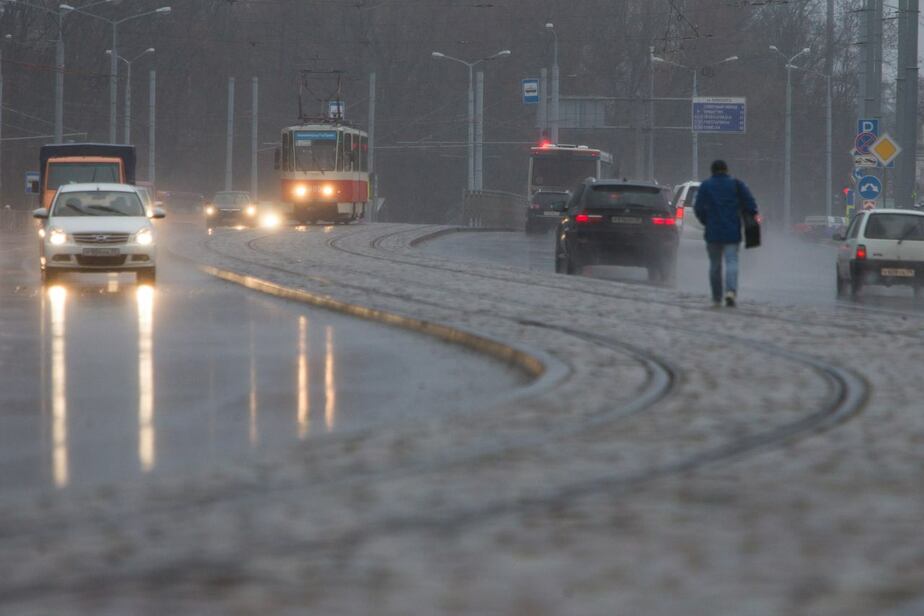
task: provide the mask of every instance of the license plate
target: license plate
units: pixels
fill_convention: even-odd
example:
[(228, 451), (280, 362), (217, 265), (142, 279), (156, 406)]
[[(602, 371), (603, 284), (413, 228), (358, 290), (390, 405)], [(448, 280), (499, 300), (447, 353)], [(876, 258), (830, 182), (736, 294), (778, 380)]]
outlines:
[(84, 248), (81, 253), (85, 256), (95, 256), (104, 257), (119, 256), (120, 252), (118, 248)]
[(545, 217), (560, 217), (560, 213), (556, 211), (547, 211), (542, 214)]
[(915, 269), (899, 268), (881, 268), (881, 276), (892, 277), (915, 277)]
[(614, 216), (610, 219), (612, 223), (623, 224), (641, 224), (642, 219), (638, 217)]

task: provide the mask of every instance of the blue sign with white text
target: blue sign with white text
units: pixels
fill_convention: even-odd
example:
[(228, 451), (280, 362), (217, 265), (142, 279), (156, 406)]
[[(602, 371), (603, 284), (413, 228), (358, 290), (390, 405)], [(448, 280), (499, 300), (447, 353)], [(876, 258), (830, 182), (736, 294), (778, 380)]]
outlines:
[(703, 98), (697, 97), (693, 99), (692, 112), (692, 128), (694, 132), (713, 133), (725, 133), (742, 134), (746, 132), (746, 98)]
[(295, 139), (296, 145), (305, 144), (309, 146), (311, 142), (318, 141), (337, 141), (337, 131), (295, 131)]
[(540, 88), (538, 79), (524, 79), (522, 82), (523, 104), (538, 104), (540, 101)]
[(864, 133), (871, 133), (878, 137), (879, 135), (879, 119), (858, 119), (857, 133), (858, 135)]

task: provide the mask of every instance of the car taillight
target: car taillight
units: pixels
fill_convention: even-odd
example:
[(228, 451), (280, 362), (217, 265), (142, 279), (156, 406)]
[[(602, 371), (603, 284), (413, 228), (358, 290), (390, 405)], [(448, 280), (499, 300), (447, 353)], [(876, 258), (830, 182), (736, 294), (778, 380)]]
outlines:
[(683, 220), (685, 212), (684, 210), (684, 206), (682, 204), (677, 207), (675, 217), (679, 220)]
[(865, 245), (858, 245), (856, 249), (856, 254), (855, 256), (856, 260), (866, 260), (867, 256), (867, 250)]
[(581, 212), (576, 214), (574, 219), (577, 224), (595, 224), (603, 222), (603, 216), (599, 215), (589, 214), (585, 212)]
[(676, 224), (676, 219), (668, 217), (655, 217), (651, 219), (654, 225), (663, 226), (672, 226)]

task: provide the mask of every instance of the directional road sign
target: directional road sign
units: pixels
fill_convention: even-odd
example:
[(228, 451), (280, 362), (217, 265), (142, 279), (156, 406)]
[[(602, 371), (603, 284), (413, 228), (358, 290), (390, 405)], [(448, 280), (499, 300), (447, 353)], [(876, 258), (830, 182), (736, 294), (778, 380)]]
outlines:
[(890, 135), (885, 134), (876, 141), (870, 148), (871, 153), (877, 158), (879, 163), (883, 166), (889, 166), (898, 156), (902, 150), (898, 143), (893, 140)]
[(855, 185), (859, 182), (860, 179), (866, 175), (866, 170), (861, 167), (855, 167), (851, 175), (851, 183)]
[(857, 134), (855, 141), (855, 149), (857, 153), (862, 155), (870, 153), (870, 148), (877, 140), (877, 135), (871, 132), (865, 132)]
[(707, 133), (725, 133), (742, 134), (746, 132), (746, 98), (738, 98), (694, 97), (692, 108), (692, 123), (693, 131)]
[(522, 80), (522, 88), (523, 104), (537, 104), (540, 102), (539, 83), (539, 79), (531, 78)]
[(865, 176), (858, 182), (858, 192), (863, 199), (870, 200), (875, 200), (880, 197), (882, 190), (882, 185), (879, 179), (874, 176)]

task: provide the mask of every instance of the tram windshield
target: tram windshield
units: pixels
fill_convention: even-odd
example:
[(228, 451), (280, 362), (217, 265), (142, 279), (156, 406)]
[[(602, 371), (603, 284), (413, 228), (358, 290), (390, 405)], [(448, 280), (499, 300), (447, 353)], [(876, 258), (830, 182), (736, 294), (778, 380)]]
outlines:
[(337, 166), (337, 131), (329, 131), (320, 130), (316, 131), (295, 131), (293, 136), (294, 148), (295, 171), (334, 171)]

